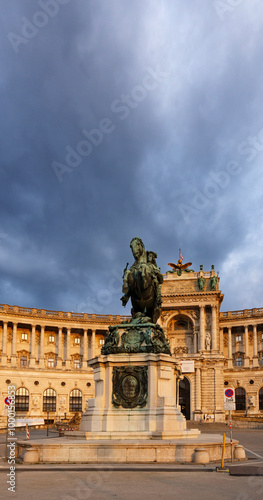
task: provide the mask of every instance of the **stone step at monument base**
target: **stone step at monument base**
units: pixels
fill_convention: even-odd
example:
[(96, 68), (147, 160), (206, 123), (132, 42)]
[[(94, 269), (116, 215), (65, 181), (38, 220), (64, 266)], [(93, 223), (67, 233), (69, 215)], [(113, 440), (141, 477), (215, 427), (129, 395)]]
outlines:
[[(136, 439), (132, 440), (110, 439), (86, 441), (80, 439), (74, 440), (66, 438), (48, 439), (44, 439), (32, 442), (24, 441), (18, 442), (18, 449), (19, 461), (24, 464), (43, 463), (83, 463), (102, 464), (125, 463), (135, 463), (139, 464), (146, 463), (207, 463), (221, 460), (222, 452), (222, 444), (223, 436), (215, 434), (202, 434), (196, 438), (188, 439), (156, 439), (148, 440)], [(234, 459), (245, 459), (245, 454), (243, 448), (238, 445), (238, 441), (233, 441), (234, 454), (233, 452)], [(225, 461), (229, 461), (231, 457), (231, 449), (230, 442), (227, 438), (225, 452)], [(243, 451), (243, 454), (240, 453), (240, 447)]]
[(141, 432), (119, 432), (115, 431), (111, 432), (92, 432), (74, 431), (70, 432), (65, 431), (64, 436), (70, 439), (102, 440), (108, 439), (121, 440), (152, 440), (183, 439), (190, 439), (198, 437), (201, 432), (197, 429), (192, 429), (188, 430), (180, 430), (170, 431)]
[(138, 433), (138, 436), (147, 435), (151, 436), (166, 433), (170, 435), (178, 436), (182, 433), (186, 432), (186, 420), (177, 407), (173, 406), (175, 402), (173, 398), (166, 398), (167, 407), (161, 406), (157, 408), (136, 408), (132, 409), (116, 408), (103, 409), (90, 407), (81, 418), (80, 431), (88, 433), (92, 438), (94, 434), (100, 433), (103, 435), (110, 434), (115, 435), (116, 431), (123, 433), (129, 440), (129, 436)]

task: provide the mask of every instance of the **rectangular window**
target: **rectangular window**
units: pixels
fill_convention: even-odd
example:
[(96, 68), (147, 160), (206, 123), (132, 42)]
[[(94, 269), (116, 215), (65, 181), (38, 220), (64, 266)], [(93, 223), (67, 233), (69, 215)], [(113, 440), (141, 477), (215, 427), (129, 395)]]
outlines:
[(104, 345), (105, 341), (104, 339), (100, 339), (99, 342), (100, 345)]
[(239, 358), (236, 358), (236, 366), (243, 366), (243, 359), (241, 357), (237, 357)]
[(79, 369), (80, 367), (80, 360), (74, 360), (74, 369)]
[(27, 366), (27, 357), (25, 356), (21, 356), (20, 360), (20, 364), (21, 368), (23, 366)]
[(241, 342), (242, 340), (242, 336), (240, 335), (236, 335), (236, 342)]
[(49, 342), (55, 342), (55, 337), (53, 335), (49, 335)]
[(80, 338), (76, 337), (75, 338), (75, 344), (80, 344)]
[(54, 358), (49, 358), (48, 361), (48, 368), (53, 368), (55, 366), (55, 362)]
[(22, 333), (21, 336), (22, 341), (23, 340), (27, 340), (28, 338), (28, 334), (26, 333)]

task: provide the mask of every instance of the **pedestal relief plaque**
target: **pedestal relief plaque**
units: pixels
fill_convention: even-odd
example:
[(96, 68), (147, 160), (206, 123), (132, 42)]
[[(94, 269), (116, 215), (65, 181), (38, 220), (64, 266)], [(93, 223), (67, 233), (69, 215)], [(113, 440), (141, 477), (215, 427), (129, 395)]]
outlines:
[(112, 401), (113, 405), (117, 407), (121, 406), (125, 408), (134, 408), (137, 406), (143, 407), (147, 404), (148, 388), (148, 378), (147, 367), (142, 367), (133, 366), (129, 367), (113, 367), (113, 386)]

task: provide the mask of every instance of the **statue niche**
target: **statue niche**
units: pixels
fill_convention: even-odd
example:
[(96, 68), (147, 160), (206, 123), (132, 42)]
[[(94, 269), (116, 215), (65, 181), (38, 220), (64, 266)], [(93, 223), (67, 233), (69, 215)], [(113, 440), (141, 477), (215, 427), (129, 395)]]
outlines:
[(187, 353), (193, 353), (194, 349), (193, 342), (193, 324), (190, 318), (184, 315), (179, 315), (172, 318), (168, 325), (168, 338), (171, 345), (171, 349), (174, 354)]

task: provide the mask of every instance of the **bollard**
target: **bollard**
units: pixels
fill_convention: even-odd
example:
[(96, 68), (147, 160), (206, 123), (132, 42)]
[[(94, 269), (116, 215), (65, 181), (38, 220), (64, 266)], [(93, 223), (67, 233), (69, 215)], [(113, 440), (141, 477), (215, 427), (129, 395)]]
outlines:
[(208, 451), (204, 448), (199, 447), (201, 448), (196, 448), (193, 457), (193, 462), (197, 464), (205, 464), (209, 463), (209, 456)]
[(234, 458), (238, 460), (242, 460), (246, 459), (246, 454), (244, 449), (243, 446), (239, 445), (236, 445), (234, 449)]

